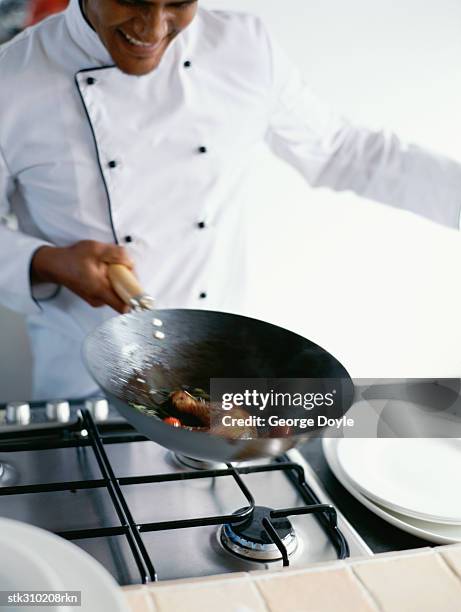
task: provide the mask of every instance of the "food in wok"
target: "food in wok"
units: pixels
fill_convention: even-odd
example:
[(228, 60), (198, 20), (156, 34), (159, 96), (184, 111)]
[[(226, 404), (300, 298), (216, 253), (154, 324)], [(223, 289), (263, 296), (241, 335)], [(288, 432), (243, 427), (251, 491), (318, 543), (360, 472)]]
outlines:
[(209, 396), (203, 389), (183, 387), (174, 391), (158, 390), (153, 393), (153, 402), (148, 405), (141, 405), (130, 401), (131, 406), (155, 418), (159, 418), (165, 423), (173, 427), (182, 428), (191, 431), (205, 432), (230, 439), (258, 438), (261, 434), (256, 427), (242, 422), (251, 420), (250, 414), (244, 408), (234, 407), (227, 413), (234, 423), (231, 427), (222, 426), (220, 418), (222, 414), (221, 408), (211, 401)]

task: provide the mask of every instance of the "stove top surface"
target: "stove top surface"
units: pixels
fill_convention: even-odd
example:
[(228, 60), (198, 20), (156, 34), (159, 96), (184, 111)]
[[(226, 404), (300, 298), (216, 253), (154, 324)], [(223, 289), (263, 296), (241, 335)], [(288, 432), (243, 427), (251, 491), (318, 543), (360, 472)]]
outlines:
[[(0, 479), (0, 516), (27, 522), (62, 535), (91, 554), (109, 570), (120, 584), (139, 584), (144, 577), (139, 557), (150, 579), (166, 580), (274, 568), (282, 565), (283, 547), (277, 545), (277, 529), (284, 521), (266, 514), (276, 528), (273, 536), (263, 535), (275, 561), (245, 559), (221, 541), (222, 525), (240, 509), (248, 509), (251, 504), (275, 510), (284, 510), (296, 538), (295, 544), (290, 540), (290, 567), (303, 567), (311, 563), (337, 559), (342, 547), (349, 548), (351, 556), (369, 555), (371, 551), (341, 514), (337, 515), (340, 533), (331, 528), (335, 512), (325, 506), (317, 514), (306, 514), (309, 504), (330, 504), (329, 499), (313, 471), (296, 450), (290, 451), (279, 463), (266, 460), (235, 466), (222, 466), (205, 472), (186, 467), (169, 451), (150, 441), (144, 439), (118, 419), (105, 421), (96, 428), (90, 415), (87, 411), (83, 419), (49, 429), (44, 426), (38, 431), (0, 431), (0, 462), (4, 467), (4, 475)], [(308, 489), (299, 486), (299, 478), (304, 471)]]

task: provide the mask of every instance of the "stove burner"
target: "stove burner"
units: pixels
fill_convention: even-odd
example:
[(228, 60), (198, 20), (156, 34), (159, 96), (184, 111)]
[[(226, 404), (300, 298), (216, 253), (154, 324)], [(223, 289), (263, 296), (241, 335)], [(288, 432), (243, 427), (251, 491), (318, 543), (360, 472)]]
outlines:
[(272, 518), (270, 513), (272, 509), (264, 506), (256, 506), (252, 517), (241, 523), (223, 525), (220, 531), (220, 539), (223, 546), (230, 552), (246, 559), (262, 562), (282, 560), (282, 557), (279, 550), (268, 534), (262, 522), (264, 518), (270, 520), (275, 529), (286, 548), (289, 556), (295, 552), (298, 544), (296, 535), (290, 521), (286, 518)]
[(182, 467), (186, 467), (191, 468), (197, 470), (204, 470), (225, 469), (227, 468), (226, 464), (221, 462), (217, 462), (204, 460), (191, 457), (178, 453), (174, 453), (174, 458), (177, 463)]

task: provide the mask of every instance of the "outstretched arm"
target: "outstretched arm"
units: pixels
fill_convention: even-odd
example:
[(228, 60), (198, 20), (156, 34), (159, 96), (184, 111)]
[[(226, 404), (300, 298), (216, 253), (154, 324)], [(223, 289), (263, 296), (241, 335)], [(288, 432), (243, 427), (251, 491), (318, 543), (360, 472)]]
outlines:
[(353, 124), (332, 111), (311, 93), (298, 72), (280, 48), (268, 38), (272, 61), (273, 79), (272, 102), (267, 141), (274, 152), (301, 172), (312, 187), (328, 187), (337, 191), (349, 190), (361, 196), (419, 214), (443, 225), (459, 229), (461, 210), (461, 164), (447, 158), (414, 145), (404, 143), (393, 133), (386, 131), (374, 131)]

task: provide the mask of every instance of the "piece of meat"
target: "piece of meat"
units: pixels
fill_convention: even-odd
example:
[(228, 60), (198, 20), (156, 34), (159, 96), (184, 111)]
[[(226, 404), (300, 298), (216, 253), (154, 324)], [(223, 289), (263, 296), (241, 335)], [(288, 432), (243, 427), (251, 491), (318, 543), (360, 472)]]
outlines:
[(171, 393), (169, 397), (174, 407), (178, 412), (191, 415), (198, 419), (203, 426), (209, 428), (211, 419), (210, 416), (210, 406), (208, 403), (197, 400), (190, 394), (186, 391), (176, 391)]
[[(215, 416), (215, 423), (219, 422), (222, 415), (222, 408), (220, 403), (211, 403), (198, 400), (185, 390), (172, 392), (169, 397), (173, 406), (179, 413), (191, 415), (197, 419), (202, 425), (204, 429), (213, 435), (232, 440), (258, 438), (258, 433), (257, 428), (250, 426), (238, 426), (228, 427), (218, 424), (211, 427), (211, 417)], [(250, 416), (248, 412), (242, 408), (234, 407), (228, 413), (232, 418), (239, 419), (246, 419)], [(195, 430), (202, 430), (202, 428), (192, 428)]]

